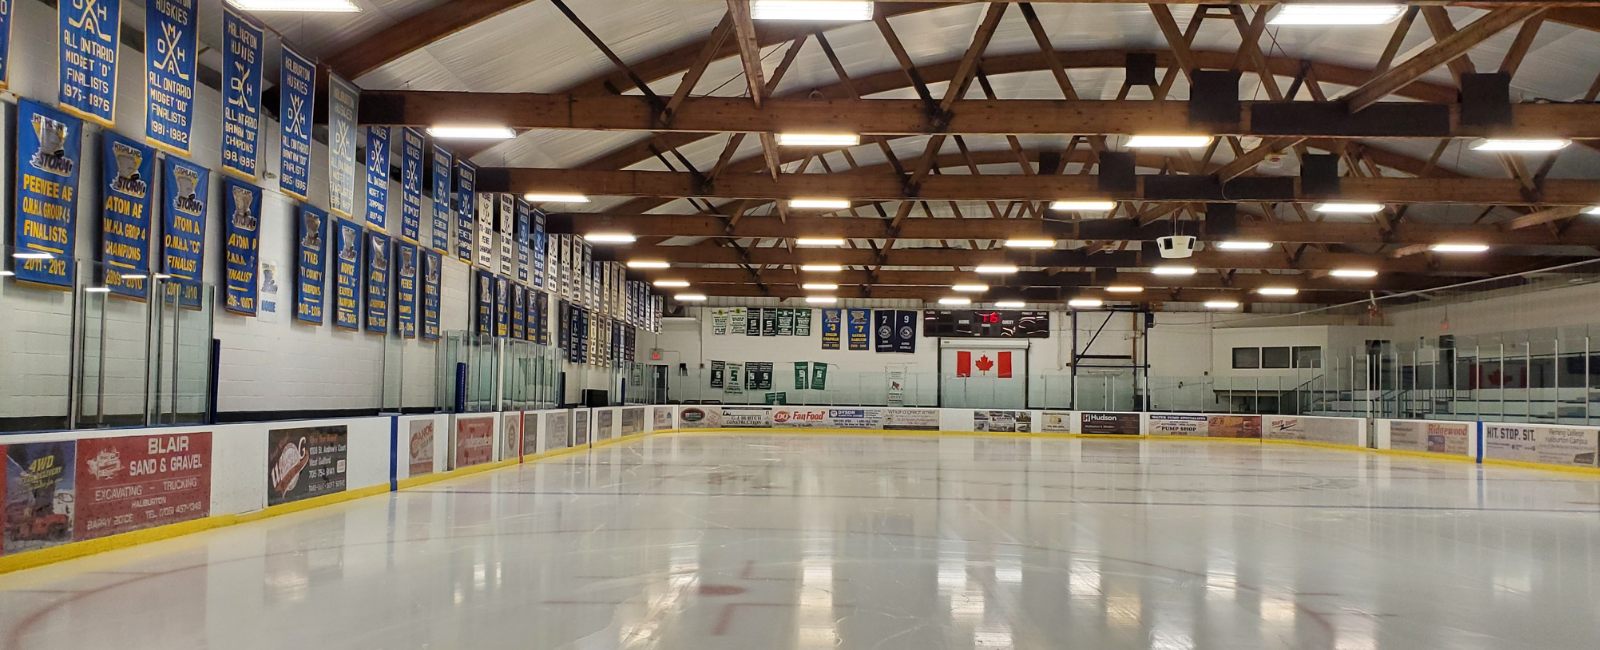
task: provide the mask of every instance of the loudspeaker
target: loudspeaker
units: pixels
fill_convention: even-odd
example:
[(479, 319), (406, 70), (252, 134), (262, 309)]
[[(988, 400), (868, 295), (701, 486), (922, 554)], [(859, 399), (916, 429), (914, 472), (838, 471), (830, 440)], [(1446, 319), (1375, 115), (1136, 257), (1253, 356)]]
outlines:
[(1039, 154), (1039, 166), (1038, 175), (1045, 176), (1055, 175), (1060, 173), (1063, 162), (1061, 153), (1056, 151), (1041, 151)]
[(1119, 193), (1134, 192), (1137, 188), (1136, 183), (1135, 168), (1136, 156), (1130, 152), (1101, 152), (1099, 156), (1097, 180), (1097, 188), (1100, 192), (1111, 193)]
[(1191, 72), (1192, 84), (1190, 95), (1189, 123), (1222, 124), (1239, 124), (1241, 117), (1241, 106), (1239, 98), (1239, 84), (1241, 72), (1237, 71), (1211, 70), (1196, 70)]
[(1336, 196), (1340, 193), (1339, 156), (1331, 154), (1307, 154), (1301, 158), (1301, 192), (1307, 195), (1318, 196)]
[(1233, 203), (1206, 203), (1205, 222), (1204, 220), (1207, 237), (1214, 239), (1221, 239), (1230, 238), (1237, 233), (1237, 205)]
[(1193, 253), (1197, 237), (1185, 235), (1176, 235), (1157, 238), (1158, 249), (1162, 258), (1173, 259), (1181, 259), (1190, 257)]
[(1154, 85), (1158, 83), (1155, 72), (1158, 57), (1153, 53), (1128, 53), (1125, 57), (1125, 75), (1126, 83), (1132, 85)]
[(609, 393), (605, 390), (591, 389), (583, 390), (583, 400), (584, 406), (594, 408), (610, 406)]
[(1107, 286), (1113, 284), (1116, 280), (1118, 276), (1117, 268), (1095, 268), (1093, 272), (1093, 284), (1097, 286)]
[(1467, 125), (1487, 125), (1508, 124), (1512, 123), (1512, 109), (1509, 92), (1510, 74), (1502, 72), (1474, 73), (1461, 75), (1460, 110), (1460, 123)]

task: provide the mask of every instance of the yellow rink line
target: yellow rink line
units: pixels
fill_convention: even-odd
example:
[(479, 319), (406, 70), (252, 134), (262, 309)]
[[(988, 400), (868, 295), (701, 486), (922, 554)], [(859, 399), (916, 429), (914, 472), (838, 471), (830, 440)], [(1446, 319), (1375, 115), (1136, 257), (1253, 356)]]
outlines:
[[(1363, 451), (1450, 461), (1474, 462), (1471, 457), (1402, 450), (1379, 449), (1306, 441), (1242, 438), (1099, 434), (847, 429), (791, 429), (785, 428), (703, 429), (672, 429), (643, 432), (595, 442), (586, 446), (565, 448), (396, 481), (397, 489), (401, 490), (530, 462), (536, 462), (662, 434), (713, 435), (835, 435), (917, 437), (954, 436), (1030, 439), (1158, 440), (1199, 442), (1270, 443), (1349, 451)], [(214, 515), (199, 519), (66, 544), (10, 556), (0, 556), (0, 574), (13, 572), (218, 528), (252, 522), (390, 492), (388, 483), (375, 485), (274, 506), (248, 513)], [(1600, 475), (1600, 468), (1587, 468), (1484, 458), (1484, 464), (1592, 475)]]

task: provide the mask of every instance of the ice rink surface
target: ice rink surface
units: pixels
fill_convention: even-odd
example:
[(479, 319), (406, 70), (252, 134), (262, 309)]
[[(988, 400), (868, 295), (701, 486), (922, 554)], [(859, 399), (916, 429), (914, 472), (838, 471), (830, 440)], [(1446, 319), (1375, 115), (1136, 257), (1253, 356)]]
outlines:
[(709, 435), (665, 435), (3, 576), (0, 580), (0, 649), (406, 649), (819, 648), (932, 650), (945, 648), (1206, 649), (1600, 648), (1600, 477), (1347, 451), (1252, 443), (944, 437)]

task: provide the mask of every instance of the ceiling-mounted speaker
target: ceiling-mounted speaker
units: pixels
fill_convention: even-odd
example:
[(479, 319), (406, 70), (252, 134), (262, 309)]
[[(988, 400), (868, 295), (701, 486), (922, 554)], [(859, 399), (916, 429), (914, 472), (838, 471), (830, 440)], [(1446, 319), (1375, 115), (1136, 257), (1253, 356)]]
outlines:
[(1056, 175), (1060, 173), (1063, 162), (1061, 152), (1051, 150), (1039, 151), (1038, 158), (1038, 174), (1042, 176)]
[(1233, 203), (1206, 203), (1204, 223), (1207, 237), (1213, 239), (1219, 239), (1230, 238), (1237, 234), (1237, 205)]
[(1108, 286), (1112, 284), (1116, 281), (1118, 274), (1117, 269), (1113, 268), (1095, 268), (1093, 272), (1093, 283), (1097, 286)]
[(1460, 122), (1465, 125), (1503, 125), (1512, 123), (1512, 109), (1509, 90), (1510, 74), (1503, 72), (1471, 73), (1461, 75), (1460, 109)]
[(1241, 117), (1241, 106), (1239, 95), (1240, 71), (1212, 70), (1196, 70), (1191, 72), (1192, 83), (1190, 92), (1189, 113), (1189, 123), (1194, 124), (1239, 124)]
[(1340, 194), (1339, 156), (1331, 154), (1307, 154), (1301, 157), (1301, 193), (1310, 196), (1336, 196)]
[(1141, 53), (1128, 53), (1125, 57), (1125, 75), (1126, 83), (1132, 85), (1154, 85), (1158, 83), (1155, 71), (1157, 66), (1157, 56), (1153, 53), (1139, 52)]
[(1157, 238), (1157, 245), (1161, 257), (1168, 259), (1181, 259), (1190, 257), (1194, 250), (1197, 237), (1188, 235), (1176, 235)]
[(1097, 190), (1103, 193), (1130, 193), (1136, 191), (1137, 187), (1135, 172), (1136, 155), (1130, 152), (1107, 152), (1099, 153), (1097, 183)]

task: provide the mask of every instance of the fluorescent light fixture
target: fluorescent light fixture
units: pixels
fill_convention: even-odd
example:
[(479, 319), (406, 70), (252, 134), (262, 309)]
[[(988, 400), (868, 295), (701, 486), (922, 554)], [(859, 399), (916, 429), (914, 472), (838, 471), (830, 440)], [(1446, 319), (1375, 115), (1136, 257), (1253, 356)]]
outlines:
[(1471, 143), (1470, 148), (1475, 151), (1494, 152), (1545, 152), (1563, 149), (1570, 144), (1570, 140), (1560, 139), (1514, 139), (1486, 138), (1475, 140)]
[(946, 297), (938, 299), (938, 304), (945, 305), (971, 305), (971, 299), (964, 297)]
[(1075, 298), (1068, 301), (1068, 305), (1072, 307), (1083, 308), (1094, 308), (1103, 306), (1103, 300), (1096, 298)]
[(1055, 247), (1057, 241), (1050, 239), (1009, 239), (1004, 242), (1005, 247), (1018, 248), (1033, 248), (1046, 249)]
[(1166, 266), (1159, 266), (1151, 268), (1151, 272), (1157, 275), (1179, 276), (1195, 275), (1197, 271), (1194, 267), (1186, 266), (1168, 265)]
[(1060, 200), (1051, 202), (1050, 209), (1058, 211), (1103, 212), (1110, 211), (1116, 207), (1116, 202), (1108, 200)]
[(592, 233), (584, 235), (584, 240), (594, 243), (610, 243), (621, 244), (634, 243), (636, 239), (635, 235), (624, 233)]
[(1211, 300), (1203, 303), (1206, 308), (1211, 309), (1233, 309), (1237, 308), (1241, 305), (1238, 301), (1230, 300)]
[(837, 302), (837, 298), (833, 296), (807, 296), (804, 301), (809, 304), (834, 304)]
[(989, 286), (985, 284), (958, 284), (952, 286), (952, 290), (957, 292), (972, 293), (980, 293), (988, 290)]
[(796, 238), (796, 245), (800, 246), (819, 247), (840, 247), (845, 244), (845, 240), (841, 238)]
[(1117, 293), (1140, 293), (1145, 289), (1141, 286), (1121, 285), (1106, 287), (1105, 291)]
[(1259, 295), (1276, 296), (1293, 296), (1298, 294), (1299, 289), (1291, 287), (1263, 287), (1256, 290)]
[(839, 272), (843, 270), (842, 265), (834, 264), (805, 264), (801, 266), (801, 271), (810, 272)]
[(683, 293), (685, 294), (678, 294), (674, 296), (675, 300), (682, 302), (702, 302), (708, 299), (704, 294)]
[(319, 13), (352, 13), (361, 12), (360, 8), (347, 0), (229, 0), (230, 4), (240, 9), (255, 12), (296, 12)]
[(90, 293), (107, 293), (110, 291), (109, 287), (86, 287), (83, 291)]
[(1272, 242), (1248, 241), (1224, 241), (1216, 243), (1217, 249), (1222, 250), (1249, 251), (1258, 251), (1270, 249), (1272, 246)]
[(1208, 135), (1134, 135), (1127, 141), (1126, 146), (1130, 148), (1194, 148), (1203, 147), (1209, 144), (1212, 138)]
[(832, 291), (837, 289), (838, 285), (834, 283), (802, 283), (802, 289), (810, 291)]
[(750, 4), (751, 18), (757, 20), (828, 21), (832, 22), (849, 21), (866, 21), (872, 18), (874, 5), (872, 1), (849, 0), (753, 0)]
[(1010, 274), (1018, 272), (1018, 267), (1013, 265), (980, 265), (974, 268), (975, 273), (984, 274)]
[(435, 138), (448, 139), (506, 140), (514, 138), (516, 134), (512, 128), (500, 126), (434, 126), (428, 128), (428, 133)]
[(810, 146), (814, 147), (831, 146), (838, 147), (860, 145), (860, 136), (856, 134), (790, 133), (778, 133), (776, 142), (781, 146)]
[(1344, 278), (1373, 278), (1379, 273), (1375, 270), (1367, 269), (1335, 269), (1330, 272), (1330, 276)]
[(1008, 309), (1023, 308), (1026, 304), (1024, 301), (1010, 300), (998, 301), (994, 305), (998, 308)]
[(1480, 253), (1489, 250), (1489, 246), (1481, 244), (1458, 244), (1443, 243), (1430, 246), (1430, 250), (1443, 253)]
[(631, 260), (625, 263), (628, 268), (645, 269), (663, 269), (670, 268), (670, 263), (663, 261), (637, 260)]
[(1288, 4), (1282, 5), (1278, 12), (1269, 19), (1268, 24), (1286, 26), (1297, 26), (1382, 25), (1395, 21), (1404, 11), (1404, 6), (1399, 4)]
[(791, 199), (788, 203), (789, 207), (797, 209), (822, 209), (833, 210), (848, 209), (851, 204), (849, 200), (841, 199)]
[(1330, 202), (1316, 204), (1312, 207), (1316, 212), (1328, 214), (1372, 214), (1381, 211), (1384, 206), (1378, 203)]
[(1600, 215), (1600, 205), (1592, 206), (1584, 210), (1584, 214), (1591, 215)]
[(658, 280), (653, 283), (654, 286), (661, 288), (685, 288), (691, 285), (689, 282), (684, 280)]
[(16, 259), (28, 260), (33, 259), (53, 259), (53, 254), (46, 252), (17, 252), (12, 255)]
[(535, 193), (531, 192), (524, 195), (524, 200), (534, 203), (589, 203), (589, 197), (579, 194), (547, 193)]

